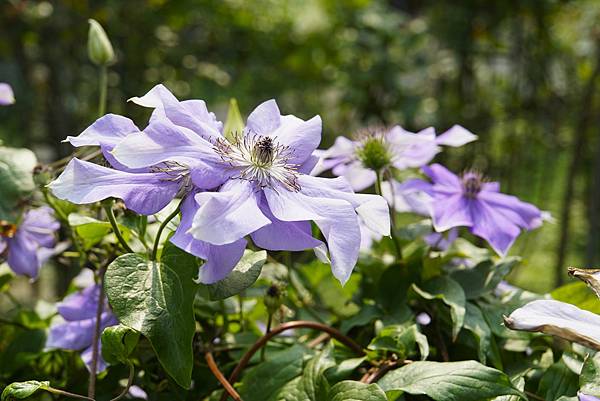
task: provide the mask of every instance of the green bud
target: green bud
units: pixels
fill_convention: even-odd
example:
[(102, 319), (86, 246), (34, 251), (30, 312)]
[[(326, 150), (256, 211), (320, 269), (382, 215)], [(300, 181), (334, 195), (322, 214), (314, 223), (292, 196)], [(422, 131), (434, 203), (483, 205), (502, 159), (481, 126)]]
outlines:
[(391, 163), (391, 157), (383, 136), (379, 135), (369, 135), (362, 140), (362, 144), (357, 151), (357, 155), (364, 167), (375, 171), (379, 171), (388, 167)]
[(34, 182), (39, 188), (43, 188), (52, 181), (53, 177), (51, 173), (49, 168), (43, 165), (39, 164), (34, 167), (33, 174), (33, 178)]
[(285, 293), (284, 289), (281, 284), (273, 283), (267, 290), (264, 299), (264, 303), (266, 307), (269, 314), (272, 315), (278, 311), (282, 304)]
[(110, 64), (113, 62), (115, 57), (113, 48), (105, 31), (99, 23), (93, 19), (87, 20), (90, 24), (88, 38), (88, 56), (92, 62), (100, 66), (105, 66)]

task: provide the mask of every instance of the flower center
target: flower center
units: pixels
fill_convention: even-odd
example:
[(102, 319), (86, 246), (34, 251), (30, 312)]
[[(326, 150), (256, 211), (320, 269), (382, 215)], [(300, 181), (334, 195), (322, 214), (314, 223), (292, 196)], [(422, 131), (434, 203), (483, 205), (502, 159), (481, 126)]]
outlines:
[(16, 233), (17, 229), (16, 225), (8, 222), (4, 220), (0, 220), (0, 237), (9, 238), (13, 238)]
[(379, 171), (386, 168), (391, 164), (392, 158), (389, 151), (388, 146), (385, 140), (385, 130), (382, 128), (374, 128), (361, 131), (357, 134), (359, 145), (356, 151), (356, 155), (365, 168), (375, 171)]
[(463, 191), (464, 195), (469, 198), (474, 198), (478, 195), (482, 188), (483, 182), (483, 178), (481, 174), (476, 172), (468, 172), (463, 175), (462, 179)]
[(238, 175), (231, 178), (243, 179), (254, 182), (261, 188), (273, 188), (276, 182), (283, 184), (289, 191), (299, 191), (297, 165), (290, 163), (293, 152), (289, 147), (278, 144), (273, 138), (246, 132), (245, 135), (235, 136), (234, 140), (230, 142), (223, 138), (219, 138), (214, 146), (214, 150), (229, 167), (239, 171)]

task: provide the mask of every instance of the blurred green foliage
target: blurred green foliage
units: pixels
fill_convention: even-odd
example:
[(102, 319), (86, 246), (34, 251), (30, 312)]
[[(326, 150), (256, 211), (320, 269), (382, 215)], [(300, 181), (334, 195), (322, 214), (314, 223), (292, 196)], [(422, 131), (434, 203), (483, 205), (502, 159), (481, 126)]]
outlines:
[(106, 28), (118, 58), (109, 75), (109, 112), (123, 113), (141, 122), (144, 111), (126, 104), (126, 99), (143, 94), (155, 84), (163, 81), (180, 98), (204, 98), (223, 120), (229, 98), (237, 98), (243, 115), (261, 100), (276, 97), (284, 111), (307, 117), (319, 113), (324, 119), (324, 146), (331, 144), (335, 135), (348, 135), (361, 126), (374, 123), (400, 124), (414, 131), (433, 124), (440, 131), (458, 122), (481, 136), (478, 142), (440, 156), (455, 171), (475, 166), (501, 182), (503, 189), (552, 212), (559, 221), (522, 238), (512, 252), (525, 256), (525, 268), (519, 269), (513, 279), (527, 288), (546, 291), (556, 283), (555, 271), (567, 264), (588, 265), (600, 263), (600, 152), (598, 83), (600, 50), (599, 1), (531, 0), (515, 2), (500, 0), (465, 0), (454, 2), (403, 0), (127, 0), (64, 0), (56, 1), (8, 0), (0, 4), (0, 79), (14, 86), (17, 104), (0, 110), (0, 138), (8, 145), (30, 147), (46, 162), (71, 152), (61, 140), (82, 130), (96, 117), (97, 69), (86, 57), (87, 18), (95, 18)]

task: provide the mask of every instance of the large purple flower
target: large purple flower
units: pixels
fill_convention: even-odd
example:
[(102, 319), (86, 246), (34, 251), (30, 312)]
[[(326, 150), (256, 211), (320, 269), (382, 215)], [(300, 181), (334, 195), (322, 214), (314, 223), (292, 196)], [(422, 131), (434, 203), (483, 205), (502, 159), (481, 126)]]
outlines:
[(54, 211), (48, 207), (41, 207), (36, 209), (32, 209), (26, 212), (18, 226), (6, 223), (1, 227), (0, 238), (0, 254), (4, 255), (9, 266), (15, 273), (28, 276), (32, 278), (37, 278), (40, 269), (45, 262), (54, 254), (54, 248), (56, 240), (55, 233), (59, 229), (60, 225), (54, 217)]
[(0, 82), (0, 105), (3, 106), (10, 105), (14, 103), (15, 101), (13, 90), (9, 84)]
[(320, 159), (312, 174), (317, 175), (326, 170), (331, 170), (334, 175), (346, 177), (354, 190), (360, 191), (374, 184), (376, 180), (376, 172), (365, 166), (361, 156), (361, 152), (369, 140), (379, 140), (384, 148), (390, 163), (395, 168), (401, 170), (420, 167), (430, 162), (441, 149), (441, 146), (447, 146), (458, 147), (476, 140), (478, 137), (461, 126), (455, 125), (451, 128), (437, 137), (434, 128), (430, 127), (416, 133), (409, 132), (399, 126), (395, 126), (388, 130), (376, 129), (358, 135), (357, 140), (351, 140), (341, 136), (337, 138), (333, 146), (326, 150), (318, 152)]
[[(328, 249), (334, 274), (342, 283), (347, 280), (357, 259), (360, 240), (360, 218), (372, 229), (384, 235), (389, 235), (389, 216), (385, 200), (379, 196), (355, 194), (345, 180), (316, 178), (306, 175), (318, 160), (312, 154), (320, 142), (321, 121), (318, 116), (306, 121), (290, 115), (282, 116), (274, 100), (263, 103), (248, 117), (246, 128), (230, 141), (221, 134), (222, 126), (198, 99), (179, 102), (164, 86), (157, 86), (143, 97), (131, 99), (141, 105), (155, 108), (148, 127), (138, 133), (132, 123), (120, 131), (123, 135), (109, 143), (104, 138), (108, 130), (98, 129), (92, 143), (102, 146), (114, 170), (75, 159), (51, 187), (56, 196), (77, 203), (91, 203), (111, 196), (123, 199), (128, 208), (143, 214), (155, 213), (167, 204), (178, 192), (183, 193), (180, 225), (171, 240), (174, 244), (207, 261), (200, 270), (199, 280), (206, 283), (218, 281), (226, 276), (240, 259), (246, 246), (246, 238), (249, 234), (255, 244), (263, 249), (295, 251), (314, 248), (319, 256), (326, 259)], [(324, 235), (328, 245), (312, 237), (310, 221), (315, 221)], [(115, 122), (116, 116), (104, 117)]]
[(475, 235), (485, 239), (498, 254), (504, 256), (522, 230), (530, 230), (538, 227), (542, 224), (543, 216), (539, 209), (532, 204), (521, 201), (516, 197), (500, 193), (498, 182), (485, 182), (480, 174), (473, 172), (468, 172), (459, 177), (451, 172), (441, 165), (433, 164), (422, 169), (432, 182), (416, 179), (407, 181), (403, 185), (405, 192), (409, 189), (423, 191), (431, 196), (431, 202), (429, 208), (435, 230), (441, 233), (454, 227), (465, 226)]
[[(77, 351), (81, 351), (81, 356), (87, 368), (91, 369), (93, 342), (98, 304), (101, 294), (101, 287), (97, 283), (70, 295), (57, 305), (58, 312), (65, 322), (51, 326), (45, 347), (52, 349), (56, 348)], [(106, 297), (103, 296), (103, 310), (100, 321), (100, 333), (107, 327), (118, 324), (117, 320), (110, 309)], [(101, 344), (98, 339), (99, 354), (97, 372), (103, 371), (106, 367), (106, 362), (102, 359), (100, 350)]]

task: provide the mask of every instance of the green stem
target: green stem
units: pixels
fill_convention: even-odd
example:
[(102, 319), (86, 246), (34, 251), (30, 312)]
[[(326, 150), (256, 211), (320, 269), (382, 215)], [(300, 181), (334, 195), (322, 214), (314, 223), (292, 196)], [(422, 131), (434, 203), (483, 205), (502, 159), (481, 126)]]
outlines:
[(52, 387), (48, 387), (44, 389), (51, 393), (68, 397), (86, 400), (94, 401), (94, 398), (92, 398), (77, 394), (58, 389)]
[(128, 253), (135, 253), (130, 247), (124, 238), (119, 228), (115, 217), (112, 208), (112, 199), (107, 203), (103, 202), (103, 207), (106, 213), (114, 233), (117, 238), (119, 242)]
[(104, 65), (100, 67), (100, 71), (99, 88), (100, 90), (98, 111), (99, 117), (104, 116), (106, 108), (107, 90), (107, 67)]
[(160, 239), (163, 231), (168, 223), (179, 214), (181, 202), (177, 207), (161, 224), (158, 230), (156, 235), (152, 252), (151, 259), (152, 261), (156, 261), (157, 257), (158, 249), (160, 243)]
[[(395, 232), (395, 224), (392, 224), (391, 230), (390, 232), (393, 244), (395, 248), (397, 258), (400, 262), (403, 258), (402, 248), (398, 238), (396, 237)], [(376, 173), (376, 179), (375, 188), (377, 195), (383, 196), (382, 193), (382, 170), (377, 170)], [(393, 208), (390, 208), (390, 222), (394, 222), (394, 214), (395, 212)]]
[(125, 387), (121, 393), (116, 397), (110, 400), (111, 401), (117, 401), (121, 399), (127, 395), (131, 386), (133, 383), (134, 376), (135, 370), (133, 364), (129, 363), (129, 368), (130, 370), (128, 378), (128, 381)]
[[(270, 313), (269, 312), (268, 319), (266, 329), (265, 336), (269, 334), (271, 331), (272, 321), (273, 315)], [(261, 362), (264, 362), (265, 356), (265, 352), (266, 346), (261, 348), (260, 359)]]

